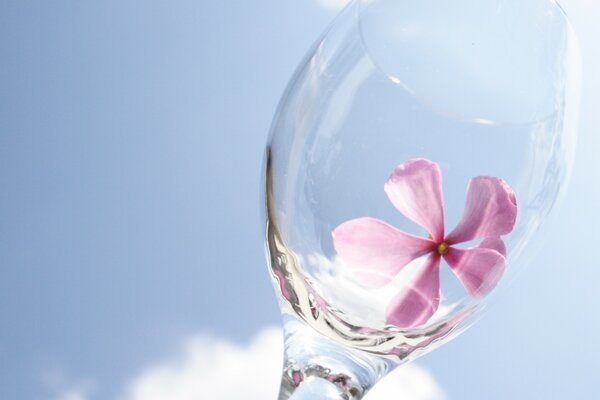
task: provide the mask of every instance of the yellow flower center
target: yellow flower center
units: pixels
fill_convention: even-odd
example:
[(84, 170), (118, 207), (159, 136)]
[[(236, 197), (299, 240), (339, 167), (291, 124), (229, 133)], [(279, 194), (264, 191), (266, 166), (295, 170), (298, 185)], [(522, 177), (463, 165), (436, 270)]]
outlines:
[(447, 243), (443, 242), (439, 244), (437, 248), (438, 253), (441, 255), (445, 254), (448, 250), (449, 249), (449, 245)]

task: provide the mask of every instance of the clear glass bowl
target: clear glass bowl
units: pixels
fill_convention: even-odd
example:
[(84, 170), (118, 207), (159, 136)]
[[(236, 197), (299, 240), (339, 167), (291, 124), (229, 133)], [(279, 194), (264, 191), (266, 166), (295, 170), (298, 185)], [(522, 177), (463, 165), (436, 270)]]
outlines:
[(579, 54), (574, 34), (561, 8), (553, 0), (505, 1), (361, 0), (349, 4), (312, 48), (289, 83), (274, 119), (266, 157), (266, 222), (268, 260), (283, 312), (343, 346), (400, 361), (413, 358), (451, 338), (470, 323), (475, 312), (500, 289), (481, 300), (470, 297), (447, 265), (440, 266), (441, 299), (439, 309), (427, 322), (410, 328), (392, 325), (385, 318), (385, 307), (418, 270), (423, 258), (406, 266), (390, 284), (375, 289), (364, 287), (336, 251), (331, 233), (342, 223), (360, 217), (377, 218), (414, 235), (426, 237), (429, 233), (399, 213), (384, 193), (384, 186), (394, 167), (411, 159), (424, 158), (434, 162), (442, 169), (445, 225), (449, 232), (463, 216), (467, 184), (475, 176), (501, 177), (514, 190), (519, 212), (513, 231), (503, 237), (507, 250), (507, 268), (499, 288), (529, 261), (527, 255), (541, 225), (562, 194), (572, 163), (576, 134), (579, 91)]

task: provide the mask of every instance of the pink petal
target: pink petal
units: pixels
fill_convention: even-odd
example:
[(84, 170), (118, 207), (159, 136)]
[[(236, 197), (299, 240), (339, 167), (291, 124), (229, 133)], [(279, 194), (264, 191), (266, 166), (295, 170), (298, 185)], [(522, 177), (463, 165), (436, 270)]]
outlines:
[(380, 220), (372, 218), (359, 218), (343, 223), (332, 232), (334, 247), (341, 258), (348, 267), (353, 269), (362, 284), (372, 287), (379, 287), (389, 283), (403, 267), (413, 260), (431, 251), (436, 246), (432, 241), (405, 233)]
[(397, 209), (408, 218), (425, 228), (435, 241), (442, 241), (444, 234), (444, 219), (441, 172), (437, 164), (425, 159), (415, 159), (406, 162), (396, 167), (386, 184), (384, 188), (390, 200)]
[(508, 184), (499, 178), (491, 177), (475, 177), (469, 182), (465, 210), (462, 219), (454, 230), (447, 236), (446, 240), (450, 245), (476, 239), (491, 237), (497, 237), (507, 234), (512, 231), (516, 220), (517, 208), (515, 196)]
[(471, 297), (477, 298), (481, 298), (487, 295), (497, 284), (503, 275), (506, 265), (506, 259), (501, 253), (494, 249), (482, 247), (475, 247), (466, 249), (450, 248), (443, 257), (465, 288)]
[(433, 253), (427, 259), (425, 263), (421, 268), (418, 275), (415, 280), (400, 291), (397, 296), (393, 298), (386, 310), (386, 316), (388, 323), (395, 325), (399, 327), (408, 328), (421, 325), (427, 322), (439, 307), (440, 297), (440, 286), (439, 273), (440, 257), (438, 253)]
[(506, 257), (506, 247), (502, 239), (498, 237), (494, 238), (486, 238), (477, 246), (480, 247), (492, 249), (497, 251), (505, 257)]

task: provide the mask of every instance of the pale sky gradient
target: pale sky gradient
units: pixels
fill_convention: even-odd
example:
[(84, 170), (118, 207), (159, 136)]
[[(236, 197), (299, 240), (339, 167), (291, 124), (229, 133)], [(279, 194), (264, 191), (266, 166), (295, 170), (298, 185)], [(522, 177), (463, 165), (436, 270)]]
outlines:
[[(195, 380), (222, 382), (226, 370), (239, 361), (249, 366), (258, 350), (267, 354), (273, 371), (279, 349), (263, 343), (278, 336), (279, 313), (265, 266), (259, 210), (260, 170), (268, 127), (284, 87), (307, 50), (336, 14), (340, 2), (255, 0), (251, 2), (144, 1), (48, 2), (27, 0), (0, 3), (0, 338), (0, 399), (107, 400), (138, 400), (146, 388), (167, 396), (169, 386), (195, 385)], [(547, 240), (540, 253), (500, 297), (482, 320), (462, 336), (421, 359), (379, 390), (408, 390), (415, 400), (454, 399), (593, 399), (597, 394), (597, 378), (600, 367), (600, 316), (595, 298), (600, 280), (600, 263), (592, 251), (600, 220), (600, 191), (597, 156), (600, 152), (598, 103), (600, 90), (599, 3), (591, 0), (564, 0), (563, 4), (581, 38), (584, 80), (580, 142), (572, 183), (560, 213), (548, 227)], [(273, 375), (253, 389), (272, 393)], [(224, 362), (218, 370), (204, 368), (208, 356)], [(422, 382), (411, 392), (406, 381)], [(392, 398), (387, 391), (379, 398)]]

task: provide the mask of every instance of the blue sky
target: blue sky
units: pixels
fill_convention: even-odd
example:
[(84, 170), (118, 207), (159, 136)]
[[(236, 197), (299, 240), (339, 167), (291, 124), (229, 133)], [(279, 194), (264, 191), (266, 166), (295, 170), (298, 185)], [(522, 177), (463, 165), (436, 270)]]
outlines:
[[(252, 351), (254, 338), (268, 326), (279, 325), (279, 315), (265, 267), (259, 211), (260, 169), (269, 124), (283, 88), (305, 52), (336, 13), (336, 2), (255, 0), (251, 2), (136, 1), (74, 2), (1, 2), (0, 8), (0, 399), (113, 400), (147, 378), (151, 369), (196, 364), (176, 359), (189, 356), (190, 343), (222, 343), (240, 358)], [(498, 299), (485, 318), (459, 338), (418, 361), (419, 368), (406, 371), (435, 389), (426, 399), (454, 399), (594, 398), (600, 350), (594, 333), (600, 328), (600, 316), (596, 295), (600, 263), (595, 257), (597, 224), (600, 220), (597, 155), (600, 148), (598, 103), (600, 90), (600, 51), (598, 47), (600, 6), (590, 0), (569, 0), (562, 3), (580, 36), (584, 60), (584, 86), (580, 140), (572, 183), (560, 213), (548, 227), (547, 241), (536, 259)]]

